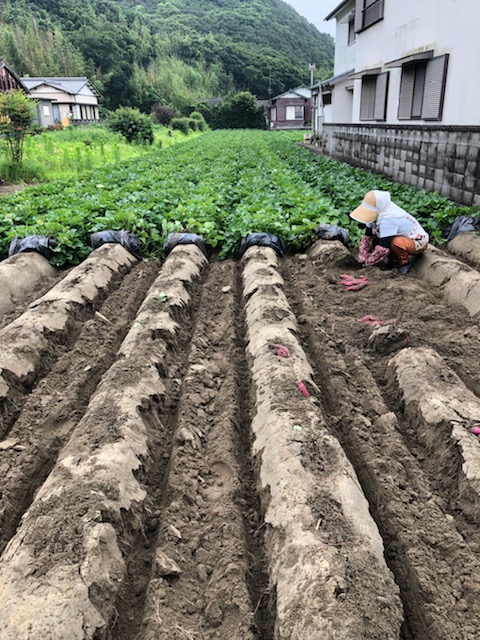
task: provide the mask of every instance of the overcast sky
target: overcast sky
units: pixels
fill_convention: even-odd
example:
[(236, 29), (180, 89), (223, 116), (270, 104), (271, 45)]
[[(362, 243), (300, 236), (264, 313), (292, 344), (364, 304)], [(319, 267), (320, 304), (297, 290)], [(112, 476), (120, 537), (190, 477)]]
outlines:
[(328, 33), (334, 37), (336, 22), (334, 18), (327, 22), (324, 21), (325, 16), (329, 14), (333, 10), (340, 4), (340, 0), (285, 0), (285, 2), (293, 7), (296, 11), (310, 22), (316, 26), (319, 31)]

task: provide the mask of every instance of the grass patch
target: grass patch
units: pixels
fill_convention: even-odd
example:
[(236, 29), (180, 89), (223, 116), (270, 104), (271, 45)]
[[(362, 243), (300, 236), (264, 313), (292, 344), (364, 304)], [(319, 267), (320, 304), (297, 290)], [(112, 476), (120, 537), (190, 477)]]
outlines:
[[(85, 172), (108, 165), (139, 157), (162, 148), (166, 148), (187, 139), (183, 133), (154, 125), (154, 141), (152, 145), (130, 144), (119, 134), (112, 131), (102, 124), (85, 126), (70, 126), (63, 130), (48, 131), (25, 138), (24, 161), (20, 166), (13, 166), (5, 160), (0, 161), (0, 178), (5, 184), (22, 183), (38, 183), (61, 179), (80, 178)], [(188, 140), (197, 137), (200, 133), (190, 133)]]

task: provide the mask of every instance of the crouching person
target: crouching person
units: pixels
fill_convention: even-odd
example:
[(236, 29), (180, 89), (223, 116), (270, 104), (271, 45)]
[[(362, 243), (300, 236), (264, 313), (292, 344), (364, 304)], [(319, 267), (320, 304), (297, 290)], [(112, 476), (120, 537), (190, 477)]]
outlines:
[(414, 257), (424, 252), (428, 246), (429, 236), (420, 224), (413, 216), (391, 201), (390, 192), (374, 190), (367, 193), (364, 198), (362, 204), (351, 213), (350, 217), (358, 222), (366, 225), (366, 233), (361, 239), (358, 261), (366, 266), (371, 266), (384, 263), (391, 267), (397, 267), (399, 273), (404, 274), (408, 272), (412, 264)]

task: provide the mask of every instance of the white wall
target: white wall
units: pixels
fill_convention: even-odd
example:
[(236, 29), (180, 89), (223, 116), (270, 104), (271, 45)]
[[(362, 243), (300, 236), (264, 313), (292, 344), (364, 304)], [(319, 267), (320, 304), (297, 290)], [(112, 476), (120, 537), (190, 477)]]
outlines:
[(88, 93), (84, 94), (71, 95), (52, 87), (44, 85), (42, 85), (37, 88), (30, 89), (30, 93), (33, 98), (44, 100), (49, 100), (60, 103), (71, 103), (98, 105), (98, 100), (90, 90)]
[[(335, 52), (334, 75), (339, 75), (355, 68), (356, 52), (356, 41), (349, 45), (348, 42), (348, 17), (355, 8), (355, 1), (352, 0), (337, 14), (336, 19)], [(352, 114), (353, 96), (352, 91), (347, 91), (345, 87), (353, 84), (352, 80), (346, 80), (335, 84), (332, 96), (332, 104), (328, 114), (328, 120), (326, 114), (325, 122), (348, 123), (352, 121)]]
[(348, 45), (348, 25), (347, 16), (355, 9), (355, 1), (351, 0), (336, 17), (337, 23), (336, 27), (335, 46), (334, 75), (340, 74), (348, 70), (355, 68), (356, 52), (356, 41)]
[[(435, 56), (449, 53), (443, 113), (441, 123), (447, 125), (480, 125), (480, 0), (385, 0), (384, 19), (361, 32), (353, 45), (348, 46), (348, 24), (346, 18), (356, 4), (351, 0), (336, 17), (337, 24), (334, 75), (340, 74), (353, 68), (357, 71), (375, 67), (383, 68), (384, 64), (411, 54), (432, 49)], [(353, 106), (350, 96), (346, 96), (341, 85), (335, 86), (333, 102), (333, 117), (335, 122), (350, 122), (359, 123), (361, 81), (356, 79)], [(398, 121), (397, 115), (401, 68), (391, 68), (389, 75), (389, 85), (387, 109), (387, 124), (406, 124), (406, 120)], [(419, 120), (407, 122), (411, 124), (436, 124)], [(348, 104), (352, 105), (352, 112), (348, 118)]]
[[(386, 63), (413, 53), (434, 49), (434, 56), (449, 53), (444, 106), (441, 125), (480, 125), (480, 0), (385, 0), (384, 19), (358, 34), (355, 49), (356, 56), (355, 69), (359, 71), (370, 67), (381, 67)], [(389, 98), (387, 109), (387, 124), (398, 124), (397, 113), (401, 68), (390, 69)], [(355, 86), (355, 96), (353, 110), (353, 122), (359, 123), (359, 90), (361, 82), (357, 80)], [(410, 125), (424, 121), (408, 121)], [(345, 52), (339, 52), (343, 58)]]
[(77, 95), (88, 96), (94, 96), (95, 98), (95, 95), (92, 90), (87, 86), (89, 85), (84, 85)]
[(332, 111), (334, 115), (334, 122), (340, 124), (349, 123), (352, 121), (353, 101), (353, 93), (351, 90), (347, 90), (346, 87), (352, 85), (352, 81), (339, 82), (335, 85), (332, 97)]

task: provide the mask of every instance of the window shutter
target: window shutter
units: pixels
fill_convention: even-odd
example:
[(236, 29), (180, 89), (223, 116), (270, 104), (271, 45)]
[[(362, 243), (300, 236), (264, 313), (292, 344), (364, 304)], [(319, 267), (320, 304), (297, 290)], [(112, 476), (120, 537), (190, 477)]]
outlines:
[(386, 121), (386, 110), (388, 86), (389, 72), (385, 72), (377, 75), (374, 108), (374, 120)]
[(371, 76), (362, 78), (361, 100), (360, 111), (360, 120), (371, 120), (374, 118), (375, 96), (376, 80), (376, 76)]
[(415, 74), (415, 65), (407, 65), (402, 67), (402, 74), (401, 79), (399, 100), (398, 119), (411, 119), (411, 113), (412, 105)]
[(364, 0), (356, 0), (355, 5), (355, 16), (354, 21), (355, 19), (354, 28), (356, 33), (362, 30), (363, 26), (363, 18)]
[(365, 5), (363, 25), (365, 28), (383, 18), (383, 0), (366, 0)]
[(434, 58), (428, 61), (426, 72), (424, 93), (422, 105), (422, 119), (429, 120), (441, 120), (445, 87), (446, 74), (448, 61), (448, 54)]

